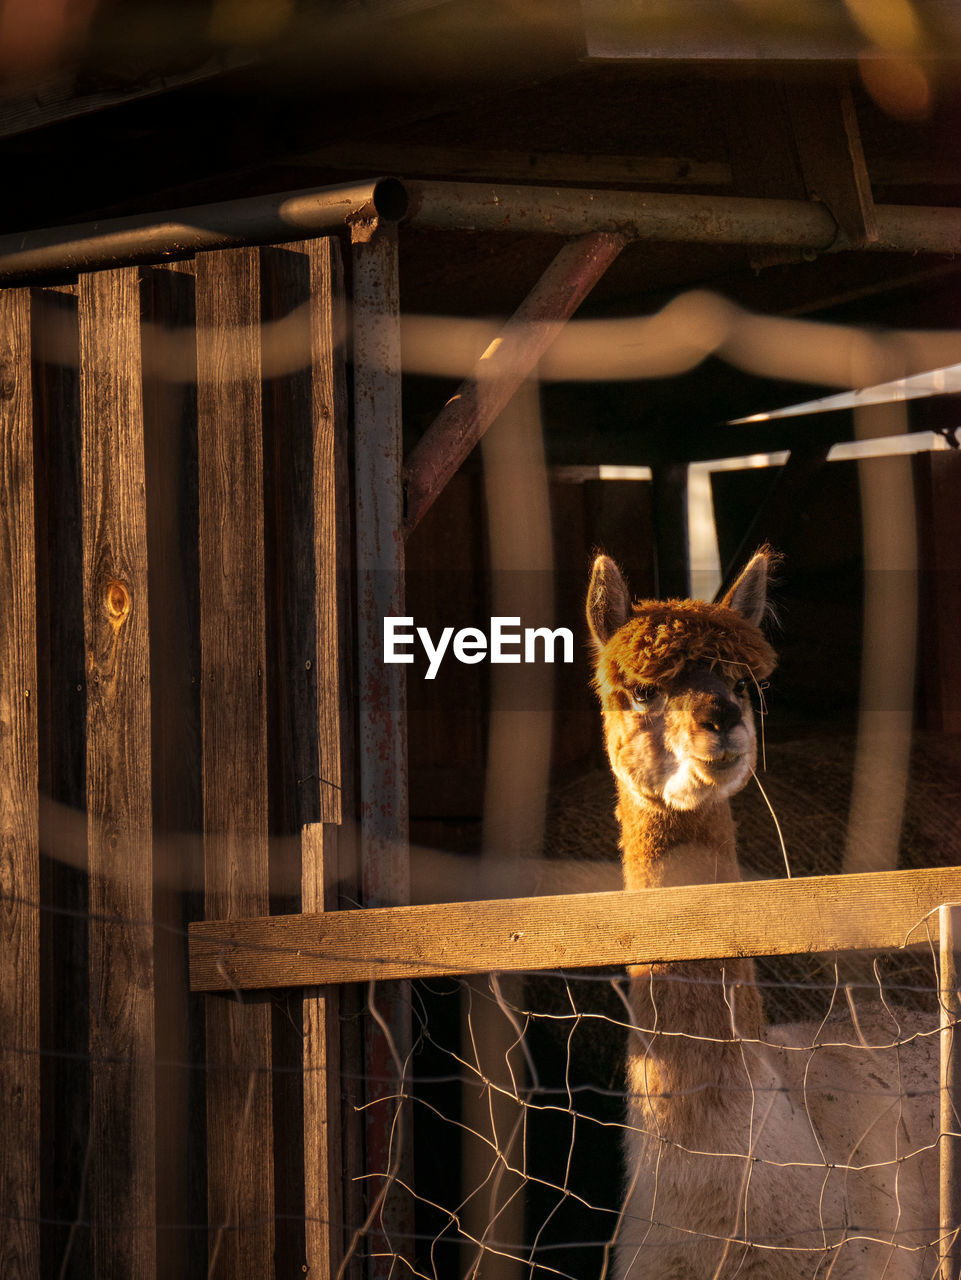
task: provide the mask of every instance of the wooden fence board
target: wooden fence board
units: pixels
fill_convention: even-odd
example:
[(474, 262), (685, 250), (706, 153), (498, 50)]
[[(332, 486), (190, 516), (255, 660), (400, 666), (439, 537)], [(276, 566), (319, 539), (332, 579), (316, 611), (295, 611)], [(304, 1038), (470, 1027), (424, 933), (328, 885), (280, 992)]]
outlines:
[[(269, 910), (264, 545), (259, 256), (254, 248), (200, 255), (196, 265), (199, 495), (205, 887), (206, 914), (240, 918)], [(271, 1008), (238, 1000), (207, 1001), (208, 1104), (207, 1109), (208, 1187), (211, 1275), (254, 1280), (272, 1274), (274, 1246), (273, 1120), (271, 1097)]]
[[(343, 1253), (343, 1166), (341, 1161), (339, 991), (335, 988), (305, 990), (303, 1000), (305, 1258), (310, 1274), (318, 1280), (333, 1280)], [(303, 833), (304, 907), (314, 912), (323, 911), (336, 895), (335, 879), (337, 827), (319, 823), (306, 826)]]
[[(339, 243), (329, 238), (304, 244), (310, 267), (310, 361), (312, 414), (312, 529), (316, 699), (313, 721), (318, 765), (318, 821), (304, 827), (302, 838), (302, 910), (321, 911), (337, 908), (337, 886), (341, 877), (340, 854), (346, 852), (340, 824), (344, 814), (343, 787), (351, 718), (347, 673), (349, 589), (349, 481), (347, 467), (347, 412), (344, 361), (344, 297)], [(346, 1192), (351, 1183), (343, 1146), (340, 1016), (340, 992), (336, 988), (308, 989), (303, 992), (303, 1097), (305, 1256), (311, 1274), (325, 1280), (335, 1277), (345, 1248)]]
[(90, 1199), (97, 1276), (149, 1277), (155, 1275), (155, 1151), (152, 818), (150, 762), (151, 738), (146, 526), (141, 372), (139, 271), (133, 267), (84, 276), (80, 288), (81, 400), (85, 640), (88, 659), (87, 700), (87, 794), (90, 889), (91, 1068)]
[(944, 902), (961, 901), (961, 867), (933, 870), (902, 871), (764, 881), (374, 909), (240, 921), (208, 921), (191, 927), (191, 982), (195, 989), (269, 988), (306, 983), (341, 983), (515, 970), (521, 971), (858, 949), (889, 949), (937, 938), (936, 909)]
[[(361, 898), (358, 835), (354, 820), (356, 797), (354, 770), (355, 697), (352, 618), (351, 481), (348, 457), (349, 412), (345, 370), (347, 330), (343, 264), (338, 240), (311, 241), (307, 246), (311, 261), (311, 356), (313, 368), (314, 436), (315, 599), (317, 622), (318, 711), (317, 727), (320, 773), (319, 820), (326, 824), (323, 868), (304, 865), (304, 904), (324, 886), (326, 910)], [(363, 1029), (358, 989), (324, 991), (327, 1027), (326, 1119), (315, 1104), (305, 1111), (305, 1126), (326, 1123), (335, 1131), (339, 1104), (340, 1180), (336, 1190), (340, 1221), (331, 1223), (331, 1266), (365, 1212), (364, 1139)], [(358, 1280), (363, 1271), (357, 1254), (346, 1263), (345, 1280)], [(330, 824), (339, 823), (335, 840)], [(339, 1061), (334, 1036), (339, 1038)], [(305, 1000), (317, 993), (306, 990)]]
[[(359, 714), (358, 739), (361, 872), (364, 904), (383, 905), (409, 902), (410, 892), (406, 667), (383, 664), (382, 618), (404, 613), (405, 579), (403, 520), (399, 267), (396, 227), (354, 225), (352, 232), (355, 505)], [(365, 1091), (370, 1105), (365, 1113), (365, 1145), (369, 1195), (380, 1200), (368, 1241), (368, 1280), (387, 1280), (394, 1273), (395, 1255), (412, 1256), (413, 1208), (401, 1187), (411, 1181), (409, 1106), (395, 1100), (404, 1093), (398, 1065), (408, 1061), (411, 1041), (410, 987), (400, 985), (379, 994), (379, 1018), (368, 1017), (365, 1032)]]
[(317, 620), (318, 714), (317, 730), (320, 768), (320, 805), (318, 821), (339, 824), (345, 815), (344, 791), (349, 781), (348, 755), (352, 712), (348, 670), (350, 591), (350, 487), (347, 440), (347, 393), (345, 379), (346, 324), (342, 260), (338, 241), (329, 239), (308, 244), (311, 267), (311, 351), (314, 415), (314, 492), (315, 604)]
[(157, 1127), (158, 1225), (162, 1247), (158, 1252), (158, 1280), (197, 1280), (206, 1275), (206, 1252), (202, 1245), (206, 1213), (206, 1174), (202, 1140), (205, 1105), (203, 1074), (191, 1065), (191, 1050), (202, 1038), (204, 999), (189, 995), (182, 933), (189, 919), (202, 918), (202, 884), (199, 671), (196, 475), (196, 385), (193, 277), (186, 272), (144, 268), (142, 274), (145, 463), (147, 492), (152, 712), (152, 767), (157, 870), (155, 878), (155, 958), (158, 1097), (163, 1099), (163, 1124)]
[(358, 750), (360, 778), (361, 848), (364, 902), (375, 906), (408, 902), (410, 890), (406, 722), (406, 667), (383, 663), (383, 617), (404, 614), (404, 570), (400, 369), (399, 294), (396, 229), (380, 229), (365, 238), (358, 233), (352, 250), (353, 280), (355, 463), (355, 511), (357, 578), (358, 682), (360, 709)]
[(271, 760), (270, 785), (271, 834), (292, 835), (290, 858), (271, 858), (271, 893), (275, 900), (300, 899), (299, 833), (305, 823), (318, 820), (317, 699), (315, 581), (313, 514), (313, 418), (310, 346), (310, 263), (298, 245), (260, 250), (263, 383), (265, 527), (268, 687), (268, 751)]
[[(316, 308), (311, 296), (311, 263), (306, 244), (298, 243), (260, 250), (263, 384), (268, 691), (267, 706), (271, 831), (270, 884), (273, 910), (298, 910), (302, 894), (301, 830), (321, 817), (321, 784), (318, 734), (318, 634), (314, 491), (316, 482), (314, 453), (315, 421), (312, 321)], [(289, 1001), (275, 1001), (273, 1012), (275, 1183), (277, 1221), (275, 1256), (278, 1273), (294, 1272), (302, 1265), (309, 1228), (305, 1216), (305, 1173), (312, 1168), (303, 1151), (309, 1134), (304, 1125), (303, 1064), (311, 1046), (302, 1033), (303, 1002), (296, 992)]]
[(0, 1113), (4, 1117), (0, 1161), (0, 1274), (18, 1280), (40, 1276), (40, 1237), (39, 939), (38, 732), (31, 363), (30, 358), (30, 300), (27, 290), (0, 291), (0, 601), (0, 813)]
[(77, 295), (62, 289), (42, 289), (32, 293), (33, 378), (37, 573), (40, 833), (41, 1052), (41, 1090), (42, 1202), (48, 1222), (41, 1234), (41, 1274), (75, 1280), (93, 1273), (90, 1232), (71, 1225), (88, 1220), (83, 1202), (89, 1131), (89, 952), (86, 795), (86, 686), (82, 525), (79, 324)]

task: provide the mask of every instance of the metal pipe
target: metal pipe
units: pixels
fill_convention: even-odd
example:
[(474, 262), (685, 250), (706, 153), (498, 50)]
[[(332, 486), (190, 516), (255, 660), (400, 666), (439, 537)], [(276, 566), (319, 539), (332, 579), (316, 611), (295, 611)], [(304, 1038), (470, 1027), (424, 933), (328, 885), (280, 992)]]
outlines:
[[(108, 266), (187, 257), (200, 250), (288, 240), (315, 233), (332, 232), (365, 220), (404, 221), (415, 228), (522, 232), (573, 236), (606, 231), (646, 240), (778, 246), (822, 252), (846, 248), (827, 207), (817, 202), (627, 191), (404, 180), (384, 177), (362, 184), (267, 195), (183, 209), (17, 233), (0, 237), (0, 282), (9, 284)], [(868, 251), (957, 253), (961, 248), (961, 210), (942, 207), (877, 205), (878, 240), (862, 247)]]
[[(848, 247), (839, 242), (839, 227), (825, 205), (812, 201), (675, 194), (613, 190), (565, 189), (472, 183), (405, 181), (409, 202), (408, 225), (426, 229), (523, 232), (572, 236), (598, 231), (619, 232), (632, 239), (727, 244), (782, 246), (821, 252)], [(936, 207), (877, 205), (878, 240), (862, 247), (868, 251), (957, 253), (961, 248), (961, 209)]]
[(398, 222), (407, 212), (405, 184), (389, 177), (351, 186), (326, 187), (233, 200), (220, 203), (0, 236), (0, 281), (8, 284), (40, 277), (141, 262), (190, 257), (198, 251), (261, 243), (275, 243), (338, 230), (376, 220), (388, 223)]
[(405, 468), (407, 508), (405, 532), (409, 535), (466, 457), (532, 370), (564, 325), (627, 242), (623, 235), (595, 232), (564, 246), (474, 369), (416, 445)]

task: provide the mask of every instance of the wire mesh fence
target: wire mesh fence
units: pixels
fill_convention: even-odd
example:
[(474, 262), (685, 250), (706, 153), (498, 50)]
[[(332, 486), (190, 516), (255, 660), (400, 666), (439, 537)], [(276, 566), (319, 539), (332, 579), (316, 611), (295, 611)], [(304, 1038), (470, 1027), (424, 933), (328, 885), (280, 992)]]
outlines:
[[(768, 958), (755, 979), (752, 962), (739, 959), (624, 969), (547, 971), (419, 980), (412, 989), (413, 1035), (409, 1053), (399, 1058), (382, 1097), (361, 1101), (364, 1079), (333, 1074), (358, 1114), (381, 1110), (390, 1136), (384, 1167), (371, 1163), (363, 1175), (366, 1210), (358, 1220), (311, 1222), (303, 1204), (277, 1216), (278, 1230), (321, 1228), (347, 1240), (340, 1274), (378, 1257), (398, 1273), (427, 1277), (555, 1277), (653, 1276), (693, 1267), (700, 1274), (939, 1276), (947, 1243), (939, 1215), (939, 1171), (944, 1143), (961, 1140), (961, 1125), (943, 1118), (939, 1058), (959, 1019), (945, 1004), (935, 917), (917, 919), (910, 955), (823, 955), (809, 978), (796, 977), (802, 957)], [(119, 1065), (193, 1075), (222, 1071), (243, 1076), (249, 1089), (266, 1076), (276, 1094), (306, 1091), (305, 1056), (284, 1066), (275, 1059), (136, 1061), (122, 1054)], [(92, 1222), (82, 1193), (96, 1145), (90, 1132), (81, 1137), (80, 1196), (73, 1216), (40, 1224), (66, 1233), (56, 1274), (81, 1274), (88, 1263)], [(86, 1077), (91, 1092), (118, 1067), (117, 1056), (79, 1052), (55, 1041), (41, 1049), (42, 1062)], [(164, 1222), (162, 1236), (221, 1234), (236, 1228), (200, 1212), (194, 1220)], [(342, 1024), (367, 1016), (382, 1027), (383, 984), (370, 983)], [(306, 1035), (293, 1002), (278, 994), (271, 999), (275, 1015), (291, 1022), (295, 1040)], [(818, 1018), (784, 1022), (801, 1005), (824, 1009)], [(242, 1153), (251, 1116), (240, 1114), (234, 1138)], [(118, 1217), (109, 1227), (118, 1237), (142, 1227)], [(387, 1208), (408, 1225), (402, 1233), (383, 1225)], [(25, 1054), (24, 1046), (5, 1041), (5, 1054)], [(51, 925), (70, 924), (60, 911)]]
[[(940, 1125), (938, 964), (934, 944), (919, 954), (911, 981), (886, 978), (879, 960), (867, 963), (859, 980), (842, 981), (839, 959), (825, 964), (833, 980), (804, 983), (767, 974), (757, 985), (766, 1009), (818, 999), (826, 1008), (820, 1020), (746, 1027), (745, 961), (655, 969), (629, 979), (621, 972), (527, 974), (417, 985), (414, 1048), (404, 1067), (404, 1092), (377, 1105), (410, 1111), (413, 1121), (415, 1182), (389, 1190), (414, 1202), (415, 1239), (387, 1241), (400, 1274), (484, 1276), (828, 1275), (938, 1276), (945, 1245), (939, 1220), (938, 1149), (948, 1134)], [(717, 1015), (728, 1024), (720, 1035), (704, 1030)]]

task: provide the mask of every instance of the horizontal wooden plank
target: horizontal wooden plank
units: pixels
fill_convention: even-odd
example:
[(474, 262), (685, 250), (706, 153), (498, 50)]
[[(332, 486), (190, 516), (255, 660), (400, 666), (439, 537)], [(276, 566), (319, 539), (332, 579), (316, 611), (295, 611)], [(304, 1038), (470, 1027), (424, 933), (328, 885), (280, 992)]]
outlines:
[(609, 892), (200, 922), (190, 925), (190, 975), (193, 990), (253, 989), (515, 970), (538, 970), (860, 949), (891, 949), (937, 937), (936, 909), (944, 902), (961, 901), (961, 867), (713, 885), (694, 885), (633, 892)]

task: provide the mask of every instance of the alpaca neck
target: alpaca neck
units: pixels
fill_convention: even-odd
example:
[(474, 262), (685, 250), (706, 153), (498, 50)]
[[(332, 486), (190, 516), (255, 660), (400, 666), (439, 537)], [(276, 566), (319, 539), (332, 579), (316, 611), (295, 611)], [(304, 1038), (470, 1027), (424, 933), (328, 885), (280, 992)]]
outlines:
[(736, 855), (735, 832), (729, 804), (725, 801), (691, 810), (675, 810), (661, 804), (641, 800), (618, 781), (619, 802), (617, 814), (620, 825), (625, 887), (631, 890), (679, 885), (739, 881), (741, 877)]
[[(753, 1039), (760, 1032), (761, 1004), (755, 981), (753, 962), (749, 958), (637, 966), (631, 969), (631, 1004), (649, 1062), (645, 1090), (697, 1097), (696, 1091), (709, 1081), (718, 1083), (743, 1069), (735, 1034)], [(727, 801), (685, 812), (641, 801), (619, 783), (619, 804), (625, 888), (635, 890), (689, 884), (730, 882), (741, 880), (736, 854), (734, 824)]]

